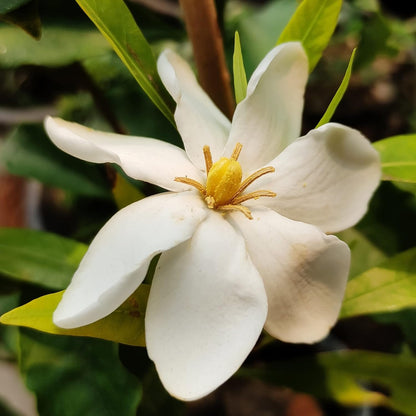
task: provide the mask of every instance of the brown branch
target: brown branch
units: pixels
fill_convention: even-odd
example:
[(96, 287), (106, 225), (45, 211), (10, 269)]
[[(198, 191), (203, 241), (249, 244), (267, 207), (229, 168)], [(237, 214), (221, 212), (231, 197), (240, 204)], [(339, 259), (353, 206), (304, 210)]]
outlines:
[(0, 172), (0, 227), (23, 227), (26, 225), (25, 218), (25, 183), (24, 179), (9, 174), (4, 172)]
[(220, 30), (218, 24), (214, 0), (180, 0), (186, 25), (187, 31), (193, 47), (194, 56), (201, 85), (211, 98), (222, 111), (227, 116), (231, 119), (234, 111), (235, 105), (230, 82), (230, 76), (226, 64), (222, 39)]
[(130, 0), (130, 2), (139, 4), (144, 6), (159, 13), (174, 17), (175, 18), (181, 18), (181, 12), (179, 6), (176, 4), (167, 0)]

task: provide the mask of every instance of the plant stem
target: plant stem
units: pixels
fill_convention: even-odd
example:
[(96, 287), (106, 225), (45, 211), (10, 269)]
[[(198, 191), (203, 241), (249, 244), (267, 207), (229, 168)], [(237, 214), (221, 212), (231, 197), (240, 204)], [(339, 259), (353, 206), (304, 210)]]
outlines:
[(222, 39), (217, 19), (217, 15), (214, 0), (180, 0), (180, 4), (183, 10), (187, 31), (193, 47), (194, 56), (201, 85), (211, 98), (227, 117), (232, 118), (235, 106), (232, 90), (231, 91), (230, 76), (226, 64)]

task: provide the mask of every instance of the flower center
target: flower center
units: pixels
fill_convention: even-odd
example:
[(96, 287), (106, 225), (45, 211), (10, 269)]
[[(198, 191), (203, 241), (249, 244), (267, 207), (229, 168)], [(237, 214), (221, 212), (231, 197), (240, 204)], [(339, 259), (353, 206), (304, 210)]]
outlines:
[(223, 157), (213, 164), (211, 152), (209, 146), (204, 146), (203, 150), (207, 174), (206, 186), (190, 178), (184, 177), (176, 177), (175, 181), (187, 184), (192, 186), (199, 190), (209, 208), (224, 211), (240, 211), (249, 219), (253, 218), (248, 207), (241, 205), (242, 202), (252, 199), (257, 199), (261, 197), (275, 197), (276, 193), (265, 190), (261, 190), (245, 194), (242, 194), (248, 186), (260, 177), (264, 175), (275, 171), (274, 167), (269, 166), (261, 169), (255, 172), (242, 181), (242, 169), (240, 164), (237, 160), (242, 148), (241, 144), (237, 143), (230, 158)]

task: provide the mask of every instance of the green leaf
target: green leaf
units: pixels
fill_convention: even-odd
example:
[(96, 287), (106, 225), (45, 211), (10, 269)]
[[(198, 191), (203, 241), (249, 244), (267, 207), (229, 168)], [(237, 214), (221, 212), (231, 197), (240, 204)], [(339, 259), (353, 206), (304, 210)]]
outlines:
[(351, 263), (349, 277), (351, 279), (373, 267), (378, 265), (387, 258), (386, 254), (364, 236), (365, 235), (353, 228), (350, 228), (336, 234), (342, 240), (347, 243), (351, 251)]
[(38, 41), (28, 36), (22, 31), (10, 26), (0, 25), (0, 66), (4, 68), (14, 68), (23, 65), (62, 66), (70, 64), (77, 61), (81, 61), (91, 57), (107, 54), (111, 49), (103, 37), (90, 25), (83, 23), (69, 24), (59, 23), (48, 24), (45, 22), (42, 29), (42, 39)]
[(247, 85), (247, 80), (244, 65), (241, 48), (240, 40), (238, 32), (235, 32), (235, 38), (233, 60), (233, 70), (234, 86), (236, 102), (237, 104), (241, 101), (246, 97)]
[(135, 416), (137, 407), (142, 395), (141, 386), (138, 382), (136, 377), (129, 373), (121, 363), (118, 356), (118, 345), (106, 341), (69, 337), (57, 337), (33, 331), (22, 330), (20, 338), (20, 355), (19, 360), (20, 370), (27, 387), (35, 394), (39, 416)]
[[(384, 405), (405, 413), (410, 416), (416, 414), (416, 403), (414, 399), (414, 380), (416, 376), (416, 358), (382, 353), (356, 350), (358, 351), (341, 351), (320, 353), (313, 358), (307, 358), (292, 360), (288, 360), (271, 365), (264, 369), (252, 370), (243, 369), (242, 374), (249, 376), (256, 376), (269, 382), (312, 394), (323, 399), (331, 399), (345, 405)], [(371, 391), (371, 382), (389, 391), (388, 396), (379, 392)]]
[(392, 181), (411, 183), (416, 183), (416, 134), (410, 134), (404, 135), (395, 136), (378, 141), (373, 144), (380, 154), (383, 174), (382, 179)]
[(62, 188), (74, 193), (103, 198), (111, 198), (111, 193), (107, 179), (100, 166), (87, 163), (72, 157), (63, 152), (53, 145), (40, 125), (22, 125), (15, 131), (2, 147), (0, 159), (10, 173), (21, 176), (32, 177), (48, 185)]
[(0, 228), (0, 273), (14, 279), (29, 283), (38, 285), (55, 290), (66, 288), (70, 281), (80, 261), (87, 249), (87, 245), (53, 234), (34, 230), (24, 229)]
[(134, 346), (145, 346), (144, 329), (144, 318), (146, 305), (149, 292), (150, 286), (142, 284), (135, 293), (124, 302), (119, 308), (109, 315), (102, 319), (93, 323), (82, 327), (71, 329), (62, 329), (53, 324), (52, 317), (53, 313), (61, 299), (64, 292), (63, 291), (43, 296), (10, 311), (0, 317), (1, 324), (27, 327), (51, 334), (90, 337), (103, 339)]
[(165, 89), (159, 77), (156, 66), (156, 62), (149, 44), (147, 42), (129, 10), (122, 0), (77, 0), (77, 2), (84, 11), (110, 43), (112, 47), (137, 81), (143, 90), (171, 123), (175, 125), (172, 109), (174, 108), (174, 102)]
[(303, 0), (300, 4), (289, 22), (278, 39), (277, 44), (292, 41), (301, 41), (309, 59), (309, 68), (311, 73), (318, 62), (334, 31), (337, 23), (342, 4), (342, 0)]
[(329, 105), (323, 116), (315, 128), (317, 128), (324, 124), (328, 123), (331, 119), (337, 108), (345, 93), (348, 86), (351, 75), (352, 69), (353, 64), (356, 51), (356, 47), (352, 53), (343, 79), (339, 87)]
[(345, 296), (340, 315), (340, 318), (345, 318), (365, 314), (395, 311), (416, 305), (416, 248), (412, 248), (389, 259), (380, 265), (365, 272), (348, 282)]

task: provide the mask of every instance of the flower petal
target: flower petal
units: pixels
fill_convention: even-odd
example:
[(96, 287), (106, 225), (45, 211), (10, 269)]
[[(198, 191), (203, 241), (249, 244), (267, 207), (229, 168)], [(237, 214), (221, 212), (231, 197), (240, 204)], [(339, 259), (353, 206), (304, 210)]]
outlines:
[(262, 280), (247, 254), (243, 239), (219, 213), (213, 213), (199, 226), (192, 239), (162, 254), (153, 280), (146, 313), (146, 343), (149, 356), (155, 362), (158, 373), (166, 389), (174, 396), (183, 400), (195, 400), (209, 393), (228, 379), (241, 365), (255, 344), (263, 327), (267, 312), (267, 301)]
[(262, 276), (268, 297), (269, 310), (265, 328), (270, 334), (286, 342), (298, 342), (311, 343), (324, 338), (336, 321), (342, 302), (348, 275), (350, 259), (350, 251), (346, 244), (334, 236), (328, 236), (312, 225), (290, 220), (267, 208), (258, 208), (252, 211), (253, 220), (248, 220), (239, 214), (232, 214), (232, 221), (240, 230), (244, 236), (251, 259)]
[(354, 225), (360, 220), (367, 210), (369, 200), (380, 182), (381, 172), (379, 155), (367, 139), (356, 130), (336, 123), (329, 123), (309, 133), (292, 144), (281, 153), (270, 165), (275, 167), (276, 173), (266, 175), (254, 183), (257, 189), (265, 189), (276, 192), (277, 197), (258, 200), (257, 204), (269, 206), (281, 214), (292, 219), (313, 224), (319, 227), (325, 232), (334, 232), (342, 230)]
[(214, 104), (209, 97), (199, 85), (188, 63), (175, 53), (170, 50), (166, 50), (160, 56), (158, 60), (158, 72), (165, 86), (176, 102), (177, 106), (175, 113), (175, 120), (179, 131), (183, 140), (186, 151), (192, 162), (202, 170), (205, 170), (205, 162), (202, 150), (204, 145), (209, 145), (215, 162), (221, 155), (229, 133), (231, 123)]
[(113, 311), (132, 294), (144, 279), (150, 262), (154, 255), (171, 248), (190, 238), (199, 223), (204, 219), (208, 212), (202, 200), (190, 191), (176, 194), (168, 193), (155, 195), (130, 205), (117, 213), (104, 225), (91, 244), (54, 314), (53, 319), (56, 325), (65, 328), (71, 328), (85, 325), (102, 318)]
[(300, 133), (304, 91), (308, 75), (308, 59), (300, 43), (296, 42), (289, 42), (278, 46), (268, 53), (254, 72), (248, 84), (247, 91), (247, 96), (237, 107), (233, 119), (230, 137), (225, 149), (224, 156), (229, 157), (237, 142), (241, 143), (243, 147), (239, 160), (244, 170), (252, 170), (260, 167), (276, 157), (289, 143), (299, 137)]
[(57, 147), (69, 154), (83, 160), (96, 163), (115, 163), (122, 167), (126, 174), (132, 178), (149, 182), (169, 190), (178, 191), (190, 189), (188, 185), (176, 182), (173, 179), (178, 176), (187, 176), (199, 181), (203, 180), (201, 172), (192, 164), (183, 150), (171, 144), (158, 140), (149, 138), (129, 136), (112, 133), (96, 131), (76, 123), (70, 122), (58, 118), (46, 117), (45, 122), (45, 128), (50, 138)]

